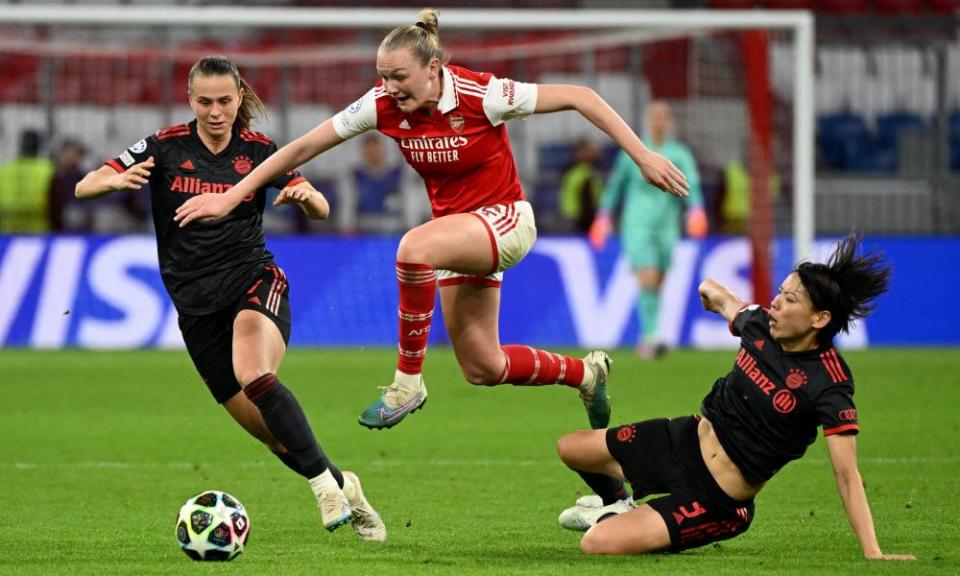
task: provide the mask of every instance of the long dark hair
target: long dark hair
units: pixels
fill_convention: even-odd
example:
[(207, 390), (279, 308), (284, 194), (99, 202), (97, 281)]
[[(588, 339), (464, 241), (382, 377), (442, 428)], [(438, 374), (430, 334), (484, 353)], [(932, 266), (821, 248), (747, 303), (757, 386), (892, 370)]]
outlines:
[(839, 332), (847, 332), (852, 321), (866, 316), (874, 310), (876, 298), (888, 289), (891, 270), (884, 261), (882, 255), (872, 250), (864, 254), (856, 255), (862, 239), (858, 234), (850, 234), (839, 243), (826, 264), (805, 262), (794, 268), (817, 311), (830, 311), (831, 321), (817, 334), (820, 345), (828, 345)]
[(241, 129), (249, 128), (252, 120), (266, 117), (266, 112), (263, 102), (249, 84), (240, 76), (237, 66), (224, 56), (217, 55), (203, 58), (195, 63), (191, 68), (188, 77), (188, 91), (192, 91), (193, 81), (196, 76), (215, 76), (228, 75), (233, 78), (238, 91), (242, 89), (244, 93), (235, 122)]
[(400, 26), (394, 29), (383, 39), (378, 50), (382, 53), (388, 53), (403, 48), (408, 48), (422, 66), (426, 66), (434, 57), (438, 59), (441, 65), (446, 64), (447, 57), (440, 43), (438, 13), (435, 9), (426, 8), (421, 10), (416, 24)]

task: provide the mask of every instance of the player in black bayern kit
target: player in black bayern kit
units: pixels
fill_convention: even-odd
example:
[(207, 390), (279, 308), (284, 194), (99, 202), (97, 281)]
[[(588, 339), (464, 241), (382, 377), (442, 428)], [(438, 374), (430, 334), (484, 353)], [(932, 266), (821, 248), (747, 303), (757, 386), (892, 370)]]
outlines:
[(172, 220), (178, 206), (197, 194), (224, 193), (278, 149), (266, 135), (249, 130), (250, 120), (264, 114), (263, 104), (230, 61), (217, 55), (199, 60), (189, 72), (188, 96), (196, 118), (189, 123), (168, 127), (130, 147), (118, 157), (86, 175), (76, 188), (77, 198), (95, 198), (117, 190), (138, 189), (149, 182), (161, 275), (165, 286), (178, 311), (180, 327), (186, 347), (198, 371), (214, 397), (242, 427), (268, 447), (287, 466), (307, 479), (318, 502), (324, 527), (331, 531), (350, 521), (360, 537), (366, 540), (384, 540), (387, 532), (377, 512), (367, 503), (355, 473), (337, 470), (319, 446), (297, 399), (276, 377), (289, 340), (291, 323), (287, 279), (265, 246), (262, 219), (268, 187), (281, 190), (273, 205), (296, 204), (312, 219), (325, 219), (330, 211), (326, 199), (294, 170), (250, 194), (226, 219), (182, 229)]
[[(710, 279), (698, 287), (704, 308), (723, 316), (730, 324), (732, 333), (742, 340), (732, 371), (717, 380), (701, 405), (701, 416), (649, 420), (604, 430), (582, 431), (562, 436), (557, 449), (564, 462), (579, 474), (598, 496), (585, 496), (559, 516), (563, 527), (586, 531), (580, 549), (590, 554), (634, 554), (661, 551), (677, 552), (737, 536), (748, 529), (754, 517), (754, 497), (785, 464), (802, 456), (822, 425), (839, 492), (850, 523), (867, 558), (909, 560), (914, 556), (885, 554), (880, 550), (856, 457), (857, 412), (853, 402), (854, 387), (849, 368), (833, 346), (833, 337), (873, 309), (873, 300), (887, 289), (890, 271), (876, 254), (856, 255), (860, 240), (852, 235), (839, 244), (827, 264), (802, 263), (784, 280), (769, 309), (747, 305), (727, 288)], [(635, 500), (664, 493), (637, 506), (628, 498), (622, 481), (631, 483)]]

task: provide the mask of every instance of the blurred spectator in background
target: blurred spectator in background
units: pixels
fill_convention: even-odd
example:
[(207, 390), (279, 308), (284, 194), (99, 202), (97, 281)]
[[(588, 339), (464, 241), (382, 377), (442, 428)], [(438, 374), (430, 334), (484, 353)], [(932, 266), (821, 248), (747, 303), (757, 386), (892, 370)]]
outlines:
[(595, 165), (600, 155), (600, 150), (591, 138), (583, 137), (576, 142), (570, 167), (564, 172), (560, 186), (559, 211), (565, 220), (573, 226), (573, 230), (583, 233), (588, 232), (596, 214), (597, 205), (603, 190), (602, 180)]
[(61, 143), (54, 156), (55, 170), (49, 195), (49, 210), (50, 230), (57, 232), (88, 232), (93, 230), (93, 215), (91, 206), (82, 204), (75, 198), (74, 191), (78, 182), (87, 174), (82, 162), (87, 152), (82, 142), (72, 138), (66, 138)]
[[(751, 214), (752, 192), (751, 174), (740, 159), (731, 160), (724, 168), (723, 175), (723, 185), (719, 202), (719, 223), (720, 231), (726, 234), (743, 234), (747, 232)], [(768, 189), (772, 201), (779, 195), (780, 182), (778, 174), (771, 171)]]
[(402, 208), (401, 185), (402, 166), (396, 163), (390, 163), (382, 137), (376, 134), (369, 134), (361, 140), (361, 164), (349, 171), (340, 186), (338, 222), (341, 229), (348, 232), (364, 232), (387, 233), (400, 232), (403, 228), (401, 213)]
[(689, 195), (684, 199), (663, 194), (661, 190), (646, 181), (637, 166), (624, 151), (619, 153), (604, 190), (597, 216), (590, 230), (589, 239), (595, 248), (602, 249), (612, 228), (612, 214), (624, 195), (619, 231), (623, 249), (626, 253), (640, 288), (637, 304), (637, 309), (642, 335), (636, 352), (643, 359), (653, 359), (660, 356), (667, 348), (659, 339), (658, 328), (661, 285), (671, 263), (673, 249), (680, 237), (680, 220), (682, 207), (686, 204), (687, 234), (695, 238), (703, 237), (707, 232), (708, 225), (704, 210), (698, 171), (692, 154), (686, 146), (672, 139), (673, 117), (671, 107), (664, 101), (653, 101), (647, 106), (645, 131), (642, 140), (653, 151), (663, 155), (677, 166), (686, 177), (689, 187)]
[(9, 162), (0, 166), (0, 233), (43, 233), (50, 231), (50, 223), (48, 207), (54, 168), (53, 161), (41, 156), (42, 138), (40, 131), (29, 129), (21, 132), (18, 156)]

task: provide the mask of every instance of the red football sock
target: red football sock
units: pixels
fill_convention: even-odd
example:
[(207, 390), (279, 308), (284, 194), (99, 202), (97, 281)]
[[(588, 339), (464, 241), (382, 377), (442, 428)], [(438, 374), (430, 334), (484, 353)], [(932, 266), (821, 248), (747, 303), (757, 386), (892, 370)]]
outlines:
[(501, 347), (506, 359), (506, 365), (500, 379), (500, 383), (509, 383), (515, 385), (530, 385), (561, 384), (576, 388), (581, 385), (584, 374), (584, 365), (581, 359), (573, 358), (526, 346), (509, 345)]
[(420, 374), (425, 356), (435, 301), (436, 287), (436, 274), (432, 268), (423, 264), (404, 263), (397, 261), (396, 267), (399, 289), (399, 345), (398, 368), (401, 372), (413, 375)]

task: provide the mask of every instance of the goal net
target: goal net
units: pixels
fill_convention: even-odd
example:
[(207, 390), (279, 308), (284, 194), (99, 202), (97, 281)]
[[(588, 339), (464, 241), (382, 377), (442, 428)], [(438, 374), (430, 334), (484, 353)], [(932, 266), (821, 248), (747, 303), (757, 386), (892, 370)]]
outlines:
[[(441, 37), (452, 63), (523, 81), (543, 83), (568, 82), (592, 86), (640, 133), (645, 105), (653, 99), (668, 101), (675, 113), (675, 138), (691, 147), (700, 169), (706, 206), (715, 231), (749, 235), (754, 256), (754, 301), (766, 301), (770, 290), (771, 240), (774, 235), (794, 237), (792, 261), (809, 256), (812, 239), (812, 19), (807, 13), (672, 11), (490, 11), (453, 9), (440, 12)], [(186, 73), (197, 58), (217, 52), (229, 56), (268, 106), (268, 121), (255, 126), (283, 144), (355, 100), (376, 81), (375, 55), (378, 42), (394, 26), (416, 20), (416, 10), (324, 9), (238, 9), (229, 13), (207, 7), (148, 8), (125, 5), (106, 7), (0, 5), (0, 156), (14, 156), (20, 131), (37, 127), (53, 145), (69, 137), (83, 141), (91, 159), (106, 159), (160, 127), (192, 119), (186, 96)], [(543, 226), (548, 228), (557, 209), (559, 176), (570, 161), (575, 140), (590, 136), (602, 149), (600, 168), (608, 168), (616, 151), (611, 142), (577, 114), (566, 113), (508, 125), (522, 178)], [(335, 181), (360, 144), (351, 142), (313, 161), (304, 171), (322, 181)], [(411, 220), (423, 216), (424, 206), (411, 200), (405, 210)]]

